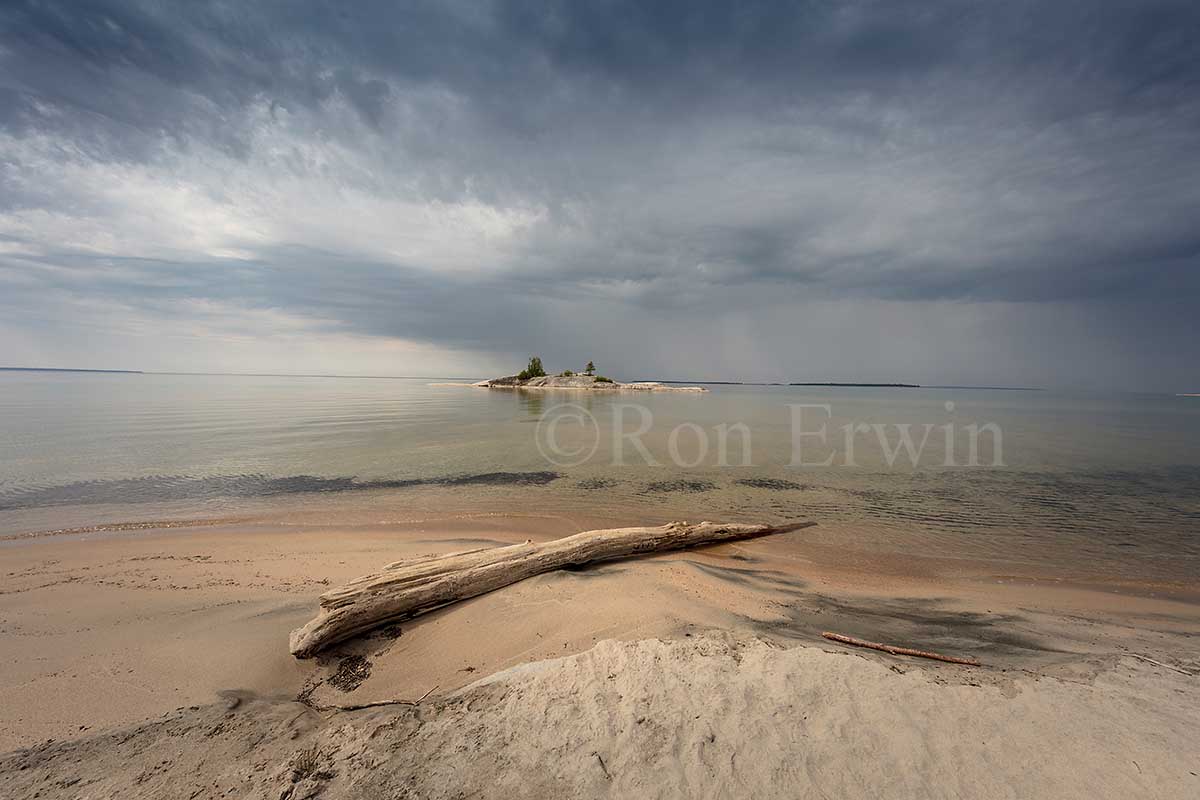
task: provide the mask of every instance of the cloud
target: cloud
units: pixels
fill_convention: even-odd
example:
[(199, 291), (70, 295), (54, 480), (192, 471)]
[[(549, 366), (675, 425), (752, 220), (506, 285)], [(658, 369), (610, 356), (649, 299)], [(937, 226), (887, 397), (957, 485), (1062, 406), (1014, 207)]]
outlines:
[[(357, 371), (406, 372), (405, 357), (453, 371), (504, 369), (534, 350), (567, 366), (597, 355), (637, 377), (666, 374), (721, 378), (837, 378), (1189, 388), (1199, 362), (1185, 322), (1197, 316), (1200, 200), (1200, 13), (1189, 3), (972, 4), (887, 2), (741, 3), (317, 3), (300, 13), (290, 4), (27, 2), (5, 6), (0, 51), (0, 307), (8, 327), (0, 361), (121, 359), (124, 366), (219, 364), (235, 340), (238, 366), (276, 371), (282, 337), (293, 343), (289, 364), (342, 363)], [(173, 357), (149, 332), (189, 343)]]

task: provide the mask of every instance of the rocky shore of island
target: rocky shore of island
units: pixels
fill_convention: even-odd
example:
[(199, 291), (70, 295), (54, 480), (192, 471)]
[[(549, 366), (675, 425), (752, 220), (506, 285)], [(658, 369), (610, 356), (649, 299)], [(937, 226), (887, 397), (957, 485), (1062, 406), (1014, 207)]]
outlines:
[(632, 391), (653, 392), (708, 392), (706, 388), (695, 386), (673, 386), (648, 381), (625, 383), (599, 377), (584, 375), (562, 376), (542, 376), (523, 379), (515, 375), (476, 382), (474, 386), (493, 389), (548, 390)]
[(596, 373), (596, 367), (590, 360), (580, 374), (567, 369), (556, 375), (547, 374), (539, 357), (533, 356), (524, 370), (517, 374), (480, 381), (470, 385), (482, 388), (512, 390), (577, 390), (600, 391), (675, 392), (699, 393), (708, 392), (706, 388), (695, 386), (666, 385), (655, 381), (620, 382)]

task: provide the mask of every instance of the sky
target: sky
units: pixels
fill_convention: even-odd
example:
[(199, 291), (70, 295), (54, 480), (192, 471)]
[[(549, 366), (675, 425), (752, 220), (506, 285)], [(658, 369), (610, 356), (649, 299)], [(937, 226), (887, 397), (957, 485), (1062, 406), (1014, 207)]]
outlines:
[(192, 371), (464, 376), (513, 374), (535, 353), (554, 371), (594, 362), (611, 377), (783, 381), (866, 381), (1200, 392), (1200, 4), (1189, 2), (908, 2), (582, 2), (152, 2), (105, 0), (6, 0), (0, 7), (0, 365)]

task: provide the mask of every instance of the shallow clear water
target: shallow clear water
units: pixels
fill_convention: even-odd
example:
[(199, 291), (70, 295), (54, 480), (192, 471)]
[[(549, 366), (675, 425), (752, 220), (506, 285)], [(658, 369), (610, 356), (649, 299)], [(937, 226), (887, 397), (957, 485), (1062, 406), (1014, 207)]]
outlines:
[[(706, 394), (531, 393), (429, 385), (431, 380), (61, 373), (0, 373), (0, 534), (115, 521), (228, 515), (299, 503), (386, 503), (390, 509), (539, 510), (654, 518), (770, 519), (811, 518), (867, 547), (973, 557), (1087, 562), (1107, 574), (1189, 581), (1200, 576), (1200, 398), (1126, 394), (1109, 396), (987, 390), (716, 386)], [(928, 432), (919, 459), (898, 447), (904, 424), (917, 445)], [(990, 424), (1000, 431), (999, 443), (989, 428), (977, 435), (973, 459), (969, 426)]]

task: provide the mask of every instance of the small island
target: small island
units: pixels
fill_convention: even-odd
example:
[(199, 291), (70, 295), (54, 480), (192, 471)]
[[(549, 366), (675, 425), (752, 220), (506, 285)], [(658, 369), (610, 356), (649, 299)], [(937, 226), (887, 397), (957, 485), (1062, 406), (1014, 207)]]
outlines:
[(597, 375), (594, 363), (590, 361), (581, 373), (566, 370), (556, 375), (547, 375), (539, 357), (533, 356), (524, 370), (517, 374), (478, 382), (474, 386), (490, 389), (624, 391), (665, 392), (708, 392), (705, 388), (697, 386), (669, 386), (659, 382), (645, 381), (622, 383), (602, 375)]

